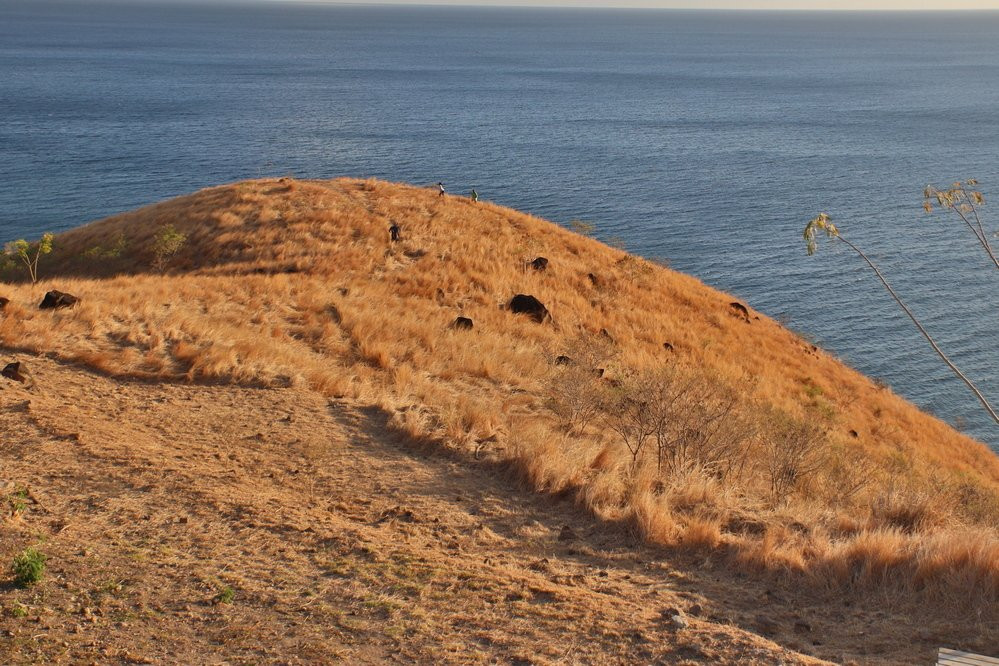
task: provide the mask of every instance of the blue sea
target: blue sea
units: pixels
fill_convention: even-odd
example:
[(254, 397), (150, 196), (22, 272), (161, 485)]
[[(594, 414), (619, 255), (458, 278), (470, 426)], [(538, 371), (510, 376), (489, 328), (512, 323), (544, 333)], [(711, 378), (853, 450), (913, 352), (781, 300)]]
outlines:
[(597, 234), (644, 256), (661, 258), (779, 319), (922, 407), (999, 449), (999, 431), (964, 385), (952, 376), (860, 260), (843, 248), (806, 258), (800, 230), (818, 211), (828, 211), (853, 241), (868, 252), (951, 357), (999, 405), (999, 275), (969, 232), (943, 213), (927, 217), (921, 210), (923, 186), (974, 177), (998, 205), (985, 208), (988, 229), (999, 228), (999, 13), (803, 13), (332, 6), (285, 3), (171, 4), (0, 0), (0, 241), (60, 230), (212, 184), (259, 176), (292, 174), (298, 177), (371, 176), (421, 184), (442, 181), (456, 194), (475, 188), (485, 198), (564, 223), (578, 219), (596, 223)]

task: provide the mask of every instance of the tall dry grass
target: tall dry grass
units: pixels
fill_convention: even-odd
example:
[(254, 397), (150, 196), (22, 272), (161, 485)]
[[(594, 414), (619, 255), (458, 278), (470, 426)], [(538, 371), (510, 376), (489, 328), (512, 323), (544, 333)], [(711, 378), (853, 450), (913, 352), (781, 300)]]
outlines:
[[(0, 319), (0, 345), (9, 350), (57, 356), (109, 374), (160, 380), (295, 386), (379, 405), (394, 414), (392, 424), (415, 441), (507, 462), (536, 490), (570, 495), (601, 518), (628, 522), (647, 540), (720, 554), (733, 567), (801, 575), (819, 586), (888, 586), (948, 603), (961, 598), (999, 599), (999, 461), (990, 451), (892, 394), (763, 315), (747, 321), (729, 310), (732, 298), (685, 276), (514, 210), (401, 185), (357, 180), (320, 181), (250, 180), (207, 190), (104, 220), (57, 236), (55, 252), (41, 265), (42, 282), (32, 287), (10, 272), (0, 294), (12, 300)], [(189, 236), (162, 276), (151, 270), (153, 237), (166, 224)], [(516, 293), (534, 294), (550, 309), (555, 323), (540, 325), (503, 309)], [(83, 301), (73, 310), (39, 311), (35, 306), (49, 287), (77, 294)], [(661, 419), (638, 449), (630, 445), (623, 416)], [(453, 330), (450, 325), (458, 315), (473, 318), (473, 330)], [(524, 267), (536, 255), (551, 260), (544, 273)], [(390, 243), (388, 226), (401, 225), (402, 241)]]

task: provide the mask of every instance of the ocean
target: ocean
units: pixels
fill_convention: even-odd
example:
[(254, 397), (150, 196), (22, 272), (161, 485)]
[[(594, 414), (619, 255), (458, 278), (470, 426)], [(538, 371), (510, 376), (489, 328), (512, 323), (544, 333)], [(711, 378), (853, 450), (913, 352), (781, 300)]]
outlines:
[[(830, 246), (807, 258), (800, 231), (818, 211), (829, 212), (846, 235), (871, 256), (942, 346), (996, 405), (999, 400), (999, 273), (956, 218), (921, 212), (923, 187), (977, 177), (986, 198), (999, 196), (999, 13), (807, 13), (332, 6), (287, 3), (170, 4), (0, 0), (0, 242), (57, 231), (209, 185), (258, 176), (369, 176), (420, 184), (444, 181), (454, 194), (477, 189), (481, 197), (563, 223), (578, 219), (596, 224), (596, 236), (694, 275), (778, 319), (910, 400), (999, 450), (999, 431), (964, 385), (951, 375), (858, 257)], [(999, 230), (999, 209), (985, 206), (986, 226)]]

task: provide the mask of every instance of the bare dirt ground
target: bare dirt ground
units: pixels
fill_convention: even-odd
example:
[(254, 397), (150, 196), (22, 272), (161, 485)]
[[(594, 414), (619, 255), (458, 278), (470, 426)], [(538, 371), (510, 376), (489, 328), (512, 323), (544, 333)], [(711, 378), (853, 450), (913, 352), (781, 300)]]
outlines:
[[(330, 402), (310, 391), (121, 381), (53, 361), (25, 356), (36, 383), (31, 389), (0, 378), (0, 487), (4, 500), (0, 539), (0, 660), (4, 663), (786, 663), (816, 663), (817, 659), (865, 663), (929, 663), (946, 636), (935, 635), (931, 619), (916, 621), (909, 610), (894, 620), (889, 600), (835, 602), (799, 594), (793, 583), (727, 574), (703, 555), (642, 545), (623, 528), (600, 523), (568, 502), (527, 492), (501, 468), (453, 456), (428, 454), (392, 433), (382, 410), (348, 402)], [(33, 545), (49, 557), (45, 580), (27, 589), (15, 589), (6, 570), (15, 554)], [(28, 490), (22, 511), (14, 510), (18, 490)], [(996, 636), (994, 626), (975, 633)]]

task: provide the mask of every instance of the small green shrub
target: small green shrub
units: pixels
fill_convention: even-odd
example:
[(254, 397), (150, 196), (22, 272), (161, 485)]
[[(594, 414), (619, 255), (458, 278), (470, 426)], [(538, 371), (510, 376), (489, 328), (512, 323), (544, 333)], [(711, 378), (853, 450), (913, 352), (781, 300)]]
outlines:
[(216, 595), (213, 600), (216, 604), (230, 604), (233, 602), (235, 595), (233, 588), (229, 586), (223, 586)]
[(9, 609), (9, 613), (12, 617), (17, 618), (22, 618), (28, 616), (28, 607), (18, 602), (14, 602)]
[(172, 225), (166, 225), (159, 230), (155, 235), (152, 249), (154, 256), (154, 260), (153, 265), (155, 269), (162, 272), (166, 267), (170, 259), (182, 249), (187, 240), (187, 236), (179, 231)]
[(32, 285), (38, 282), (38, 264), (41, 256), (51, 253), (55, 236), (51, 233), (45, 233), (39, 241), (33, 243), (23, 239), (17, 240), (7, 244), (5, 248), (5, 254), (15, 262), (23, 263), (27, 268)]
[(19, 587), (26, 587), (41, 581), (44, 575), (45, 568), (46, 556), (34, 548), (28, 548), (14, 558), (12, 566), (12, 570), (14, 575), (14, 583)]

